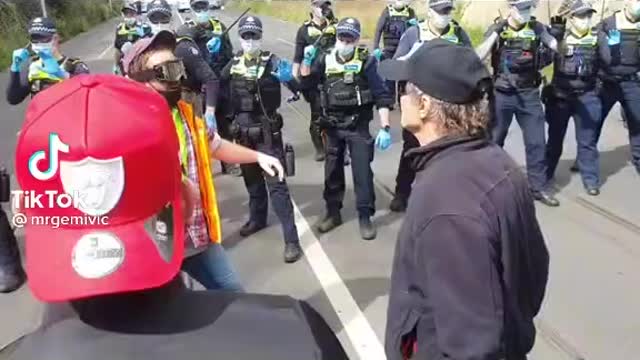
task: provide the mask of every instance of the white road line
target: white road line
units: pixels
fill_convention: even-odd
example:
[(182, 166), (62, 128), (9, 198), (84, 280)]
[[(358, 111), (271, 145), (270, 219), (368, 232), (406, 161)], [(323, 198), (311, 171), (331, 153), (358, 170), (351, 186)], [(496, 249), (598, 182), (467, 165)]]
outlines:
[(178, 16), (181, 22), (181, 24), (184, 24), (184, 20), (182, 16), (179, 11), (176, 11), (176, 13)]
[(112, 49), (113, 45), (109, 45), (108, 47), (101, 52), (97, 59), (101, 59)]
[(277, 41), (281, 42), (288, 45), (292, 47), (295, 47), (295, 44), (289, 41), (279, 38), (277, 38)]
[(304, 249), (305, 257), (327, 296), (356, 352), (361, 360), (385, 360), (386, 358), (383, 347), (375, 332), (355, 301), (313, 232), (295, 202), (293, 202), (294, 212), (301, 244)]

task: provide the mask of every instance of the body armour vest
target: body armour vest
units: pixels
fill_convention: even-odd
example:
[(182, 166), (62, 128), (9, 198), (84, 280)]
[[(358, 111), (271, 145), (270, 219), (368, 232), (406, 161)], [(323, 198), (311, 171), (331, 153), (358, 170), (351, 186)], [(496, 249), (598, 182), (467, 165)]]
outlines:
[(401, 37), (408, 27), (407, 23), (411, 16), (410, 8), (406, 6), (402, 9), (398, 10), (392, 5), (388, 5), (387, 9), (388, 11), (389, 17), (383, 29), (383, 40), (384, 48), (391, 51), (395, 51), (398, 46)]
[(420, 41), (426, 42), (438, 38), (457, 44), (461, 44), (459, 33), (459, 28), (458, 24), (452, 21), (447, 28), (449, 28), (447, 32), (439, 35), (432, 32), (428, 25), (428, 21), (421, 21), (419, 24), (420, 33), (419, 35)]
[(250, 112), (259, 115), (265, 112), (270, 116), (281, 106), (281, 87), (279, 82), (271, 73), (273, 70), (271, 64), (271, 53), (264, 51), (254, 59), (249, 59), (243, 54), (236, 57), (232, 60), (233, 64), (230, 71), (231, 77), (231, 99), (235, 113)]
[[(634, 74), (640, 71), (640, 21), (635, 23), (628, 20), (623, 11), (618, 11), (613, 16), (615, 26), (620, 32), (620, 42), (619, 46), (610, 46), (612, 58), (612, 64), (608, 72), (615, 75), (623, 75)], [(606, 32), (614, 29), (605, 28)]]
[(335, 45), (336, 41), (336, 23), (330, 23), (323, 29), (318, 29), (312, 21), (310, 19), (304, 23), (307, 29), (306, 38), (308, 44), (312, 45), (318, 40), (317, 47), (322, 51), (327, 51)]
[(597, 73), (597, 50), (598, 42), (596, 29), (593, 29), (584, 36), (579, 39), (569, 31), (560, 45), (559, 53), (556, 57), (554, 68), (554, 79), (553, 84), (559, 88), (566, 90), (583, 91), (592, 89), (594, 87)]
[(364, 47), (357, 47), (354, 53), (352, 60), (341, 64), (338, 60), (337, 53), (335, 49), (325, 56), (325, 81), (322, 86), (323, 93), (324, 97), (323, 106), (328, 113), (348, 114), (359, 111), (363, 105), (373, 105), (374, 101), (368, 82), (363, 72), (365, 63), (368, 57), (368, 50)]
[(535, 31), (536, 20), (532, 20), (519, 30), (515, 30), (506, 24), (499, 36), (499, 44), (496, 56), (492, 57), (492, 65), (497, 76), (496, 85), (499, 89), (502, 84), (497, 81), (502, 80), (512, 87), (519, 88), (537, 87), (540, 81), (539, 66), (539, 60), (540, 38)]

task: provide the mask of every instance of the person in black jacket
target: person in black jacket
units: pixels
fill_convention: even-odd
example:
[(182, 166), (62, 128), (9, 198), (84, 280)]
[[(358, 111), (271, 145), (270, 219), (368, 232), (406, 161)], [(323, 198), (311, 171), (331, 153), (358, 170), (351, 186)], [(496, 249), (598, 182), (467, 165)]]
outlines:
[(141, 23), (138, 19), (137, 7), (134, 2), (128, 1), (122, 5), (122, 11), (123, 21), (117, 25), (114, 43), (114, 73), (120, 75), (124, 74), (121, 67), (121, 62), (123, 55), (123, 51), (141, 38), (146, 37), (151, 35), (151, 27), (147, 24)]
[[(31, 154), (49, 140), (48, 133), (56, 131), (59, 141), (68, 144), (68, 159), (85, 159), (64, 167), (63, 160), (56, 177), (71, 179), (71, 186), (79, 192), (100, 192), (110, 199), (107, 206), (102, 203), (81, 204), (78, 208), (100, 216), (100, 226), (74, 223), (74, 227), (26, 224), (27, 269), (31, 292), (46, 307), (41, 327), (0, 351), (0, 358), (15, 360), (47, 359), (52, 360), (161, 360), (165, 359), (304, 360), (346, 360), (347, 356), (335, 335), (318, 313), (305, 303), (283, 296), (186, 290), (179, 276), (184, 250), (185, 224), (193, 220), (195, 202), (199, 200), (181, 176), (180, 147), (169, 106), (165, 98), (145, 85), (112, 75), (95, 75), (71, 80), (68, 85), (53, 88), (43, 95), (35, 98), (27, 114), (16, 151), (16, 173), (22, 190), (39, 192), (60, 191), (60, 181), (41, 181), (30, 175), (29, 160)], [(59, 208), (27, 209), (26, 216), (69, 213)], [(94, 163), (91, 156), (112, 159)], [(88, 102), (94, 106), (77, 106)]]
[(435, 39), (422, 46), (405, 60), (390, 60), (381, 63), (379, 70), (384, 78), (408, 82), (402, 99), (402, 126), (413, 133), (422, 145), (406, 154), (413, 158), (417, 174), (406, 217), (399, 233), (393, 263), (386, 332), (386, 352), (388, 360), (419, 359), (494, 360), (498, 359), (523, 360), (534, 345), (535, 331), (533, 319), (540, 310), (548, 277), (549, 256), (535, 213), (534, 201), (525, 176), (505, 151), (489, 141), (487, 127), (489, 120), (487, 95), (491, 86), (491, 76), (473, 49), (454, 45), (444, 39)]

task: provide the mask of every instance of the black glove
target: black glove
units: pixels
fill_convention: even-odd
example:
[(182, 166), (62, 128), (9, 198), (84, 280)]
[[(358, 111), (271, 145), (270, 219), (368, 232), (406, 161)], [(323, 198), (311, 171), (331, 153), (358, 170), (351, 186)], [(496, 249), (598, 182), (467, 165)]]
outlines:
[(559, 16), (555, 16), (551, 18), (550, 23), (550, 27), (549, 31), (550, 35), (557, 39), (555, 40), (561, 41), (564, 37), (566, 29), (566, 18)]
[(499, 36), (505, 28), (507, 25), (508, 27), (508, 21), (506, 20), (499, 20), (499, 18), (494, 21), (494, 24), (491, 25), (490, 30), (491, 31), (497, 33)]

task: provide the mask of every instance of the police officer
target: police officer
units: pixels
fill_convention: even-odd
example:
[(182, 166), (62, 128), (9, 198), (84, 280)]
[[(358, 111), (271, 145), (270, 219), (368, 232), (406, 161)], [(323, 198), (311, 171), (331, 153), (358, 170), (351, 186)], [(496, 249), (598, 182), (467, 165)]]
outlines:
[[(308, 77), (310, 73), (310, 64), (303, 64), (305, 51), (316, 51), (320, 53), (328, 51), (336, 42), (335, 35), (336, 31), (335, 26), (336, 22), (331, 9), (331, 2), (328, 0), (311, 0), (311, 18), (303, 23), (297, 32), (293, 63), (293, 73), (297, 78), (301, 75)], [(317, 89), (318, 79), (307, 79), (304, 86), (300, 89), (306, 101), (310, 104), (311, 120), (309, 129), (312, 142), (316, 152), (315, 157), (315, 161), (324, 161), (325, 158), (321, 133), (319, 129), (316, 125), (318, 117), (321, 115), (321, 107), (319, 93)]]
[[(393, 58), (401, 38), (404, 33), (409, 27), (418, 23), (414, 9), (409, 6), (409, 0), (389, 0), (389, 3), (382, 12), (377, 24), (374, 40), (374, 56), (380, 61), (384, 59), (389, 59)], [(387, 81), (387, 88), (391, 91), (395, 99), (395, 82), (391, 81)], [(379, 46), (381, 38), (384, 41), (382, 50)]]
[(626, 0), (624, 9), (616, 12), (602, 21), (601, 28), (602, 32), (607, 38), (607, 44), (602, 44), (604, 63), (601, 73), (602, 85), (600, 96), (602, 103), (602, 116), (605, 120), (615, 102), (620, 102), (625, 112), (629, 134), (632, 158), (632, 162), (636, 170), (640, 175), (640, 101), (640, 78), (638, 74), (640, 67), (640, 1), (634, 0)]
[[(228, 82), (230, 87), (233, 111), (235, 117), (232, 127), (232, 133), (240, 144), (274, 156), (284, 163), (284, 155), (282, 131), (283, 119), (278, 110), (281, 104), (281, 83), (293, 80), (290, 63), (267, 51), (262, 50), (263, 29), (260, 19), (254, 16), (245, 16), (239, 23), (239, 33), (242, 50), (224, 69), (221, 76), (223, 82)], [(298, 260), (302, 254), (294, 218), (293, 208), (287, 184), (276, 177), (265, 176), (258, 165), (241, 165), (243, 177), (250, 197), (250, 220), (240, 229), (240, 235), (244, 237), (251, 235), (266, 227), (268, 203), (270, 197), (273, 208), (281, 222), (285, 241), (284, 259), (288, 264)]]
[(10, 79), (7, 91), (7, 101), (13, 105), (20, 104), (29, 94), (33, 96), (43, 90), (64, 80), (76, 75), (89, 72), (88, 66), (78, 59), (65, 56), (61, 53), (59, 46), (60, 39), (55, 24), (52, 19), (39, 17), (32, 20), (29, 25), (30, 47), (15, 50), (12, 55), (12, 63), (10, 69)]
[[(401, 39), (396, 52), (393, 58), (400, 58), (407, 55), (413, 47), (436, 38), (441, 38), (456, 44), (471, 47), (471, 41), (467, 33), (452, 17), (454, 6), (453, 0), (430, 0), (427, 19), (408, 29)], [(402, 212), (406, 209), (416, 173), (411, 164), (411, 159), (404, 155), (410, 150), (419, 146), (417, 139), (407, 130), (403, 129), (402, 133), (403, 139), (403, 148), (401, 154), (396, 181), (395, 195), (390, 205), (391, 211)]]
[[(547, 179), (552, 180), (561, 155), (569, 118), (574, 117), (578, 149), (577, 160), (585, 189), (588, 194), (594, 196), (599, 194), (600, 181), (599, 174), (599, 155), (597, 147), (598, 133), (601, 126), (601, 103), (596, 90), (596, 85), (599, 60), (598, 49), (598, 31), (592, 24), (592, 15), (596, 12), (590, 4), (583, 0), (576, 0), (563, 12), (568, 15), (568, 31), (565, 30), (567, 21), (561, 15), (551, 19), (551, 34), (555, 36), (561, 45), (554, 61), (554, 72), (552, 83), (543, 90), (546, 109), (546, 118), (549, 125), (546, 149), (547, 171)], [(602, 36), (601, 41), (606, 41)]]
[(172, 21), (172, 9), (169, 3), (165, 0), (154, 0), (147, 4), (147, 19), (153, 35), (163, 30), (174, 31), (174, 29), (171, 23)]
[(373, 184), (373, 175), (370, 164), (373, 160), (374, 140), (369, 133), (369, 123), (373, 118), (373, 109), (374, 105), (378, 108), (381, 127), (374, 144), (383, 151), (391, 145), (391, 136), (389, 132), (389, 108), (394, 102), (384, 82), (377, 73), (377, 60), (369, 54), (366, 47), (358, 44), (361, 30), (360, 22), (356, 18), (348, 17), (341, 20), (337, 26), (337, 42), (335, 48), (314, 60), (308, 52), (304, 61), (313, 65), (311, 78), (319, 77), (323, 113), (319, 120), (319, 126), (326, 132), (326, 151), (324, 196), (327, 212), (326, 217), (316, 226), (321, 233), (328, 232), (341, 224), (342, 220), (340, 212), (344, 196), (345, 184), (343, 161), (345, 148), (349, 146), (352, 160), (352, 170), (361, 237), (366, 240), (375, 239), (376, 230), (370, 218), (375, 213), (375, 194)]
[(117, 26), (114, 45), (115, 53), (115, 60), (114, 73), (119, 74), (123, 73), (120, 63), (123, 56), (123, 46), (128, 43), (131, 45), (139, 39), (150, 35), (151, 29), (148, 24), (143, 24), (138, 21), (137, 14), (138, 14), (136, 5), (130, 1), (123, 3), (122, 12), (123, 21)]
[(498, 21), (491, 26), (485, 35), (486, 40), (478, 47), (477, 52), (482, 60), (491, 53), (491, 60), (494, 71), (493, 118), (492, 138), (498, 145), (503, 146), (514, 114), (523, 132), (528, 177), (534, 198), (548, 206), (558, 206), (559, 202), (549, 190), (545, 157), (545, 127), (544, 116), (539, 89), (541, 82), (541, 52), (543, 44), (553, 51), (557, 51), (557, 40), (548, 33), (546, 27), (531, 16), (533, 0), (509, 0), (510, 12), (507, 20)]

